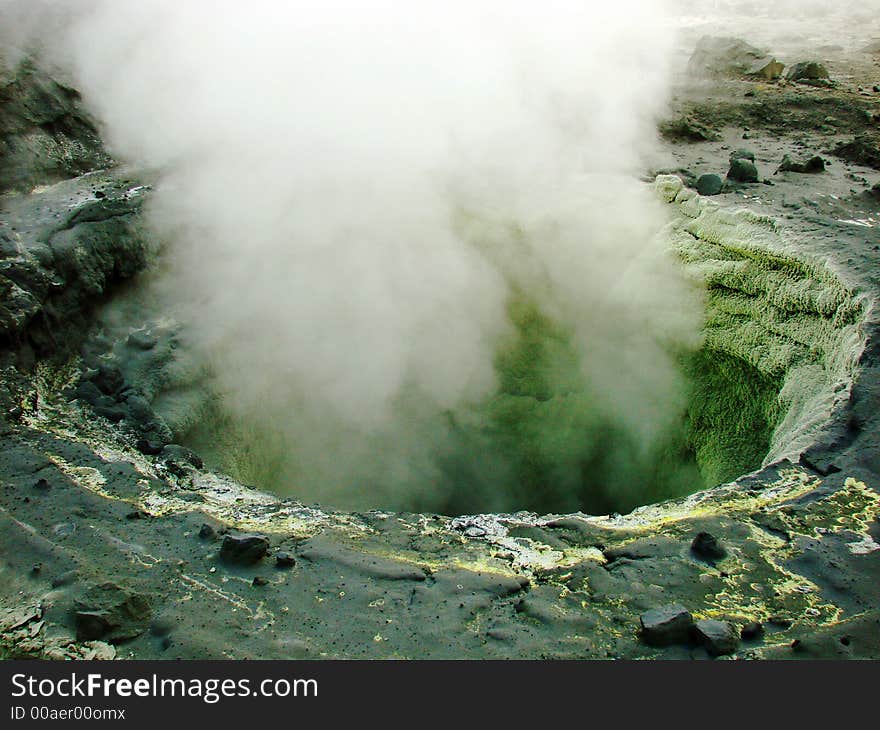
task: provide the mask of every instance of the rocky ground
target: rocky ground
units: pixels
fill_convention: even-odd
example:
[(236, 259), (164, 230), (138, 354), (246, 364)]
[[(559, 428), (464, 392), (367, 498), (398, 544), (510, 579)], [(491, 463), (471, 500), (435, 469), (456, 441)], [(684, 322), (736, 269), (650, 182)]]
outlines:
[[(29, 65), (2, 80), (0, 238), (0, 522), (0, 656), (68, 658), (653, 658), (880, 658), (880, 533), (877, 296), (880, 291), (880, 166), (878, 162), (880, 56), (862, 50), (823, 60), (829, 78), (794, 80), (749, 77), (738, 70), (711, 77), (685, 72), (669, 117), (660, 127), (667, 155), (647, 177), (670, 204), (669, 238), (690, 274), (708, 289), (707, 337), (719, 351), (779, 380), (787, 411), (763, 468), (730, 484), (619, 516), (513, 514), (460, 517), (390, 513), (335, 513), (267, 495), (206, 471), (197, 455), (173, 442), (177, 428), (156, 412), (167, 373), (181, 369), (174, 325), (132, 318), (95, 329), (95, 309), (110, 296), (125, 298), (127, 282), (153, 260), (155, 245), (143, 231), (140, 210), (150, 191), (146, 177), (111, 165), (76, 94)], [(778, 170), (787, 154), (792, 166), (822, 157), (802, 170)]]

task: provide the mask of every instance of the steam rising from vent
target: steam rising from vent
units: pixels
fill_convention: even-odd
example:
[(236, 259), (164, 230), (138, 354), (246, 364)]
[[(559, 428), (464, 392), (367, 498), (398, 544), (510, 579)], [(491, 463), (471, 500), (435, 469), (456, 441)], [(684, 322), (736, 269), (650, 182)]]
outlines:
[(644, 494), (682, 418), (685, 396), (673, 353), (695, 344), (700, 310), (655, 235), (664, 219), (647, 188), (636, 179), (655, 143), (654, 119), (664, 102), (669, 38), (658, 2), (358, 2), (143, 2), (62, 3), (70, 15), (51, 44), (100, 120), (116, 157), (158, 170), (159, 182), (150, 207), (151, 222), (170, 245), (154, 292), (184, 322), (191, 351), (210, 374), (214, 397), (174, 423), (223, 468), (272, 490), (342, 508), (479, 509), (603, 508), (610, 492)]

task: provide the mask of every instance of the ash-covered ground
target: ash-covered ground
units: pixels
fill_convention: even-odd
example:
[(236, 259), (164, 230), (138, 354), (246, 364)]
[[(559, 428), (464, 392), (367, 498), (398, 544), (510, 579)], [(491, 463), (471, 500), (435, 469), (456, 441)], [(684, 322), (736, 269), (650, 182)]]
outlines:
[[(0, 437), (0, 654), (5, 657), (264, 658), (877, 658), (880, 654), (880, 440), (878, 436), (877, 296), (880, 291), (880, 47), (867, 16), (856, 33), (849, 14), (777, 22), (752, 22), (743, 38), (718, 40), (730, 20), (691, 19), (681, 44), (673, 101), (657, 128), (665, 143), (644, 178), (667, 216), (662, 235), (705, 305), (700, 345), (685, 361), (691, 389), (676, 453), (687, 451), (687, 477), (666, 493), (639, 471), (624, 509), (647, 503), (626, 515), (588, 516), (619, 507), (574, 496), (570, 506), (485, 510), (341, 511), (259, 491), (212, 470), (230, 464), (208, 446), (212, 429), (193, 434), (191, 421), (209, 399), (210, 374), (189, 349), (186, 328), (147, 295), (164, 259), (142, 211), (152, 196), (153, 174), (113, 164), (78, 94), (31, 60), (6, 68), (1, 91), (0, 326), (3, 336)], [(234, 435), (247, 451), (247, 432)]]

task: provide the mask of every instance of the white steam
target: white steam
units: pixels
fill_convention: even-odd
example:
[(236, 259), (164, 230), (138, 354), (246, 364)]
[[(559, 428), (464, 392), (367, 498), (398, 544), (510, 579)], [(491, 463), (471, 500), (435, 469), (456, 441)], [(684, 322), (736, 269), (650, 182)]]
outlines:
[(663, 216), (637, 177), (655, 142), (654, 121), (665, 101), (671, 34), (658, 1), (509, 1), (205, 2), (165, 0), (60, 3), (69, 14), (55, 43), (118, 158), (156, 168), (161, 176), (150, 209), (155, 225), (170, 242), (168, 272), (158, 289), (186, 324), (192, 347), (211, 367), (224, 412), (237, 424), (239, 444), (220, 443), (217, 450), (258, 450), (253, 475), (273, 480), (269, 487), (343, 507), (431, 504), (431, 490), (444, 489), (436, 458), (455, 450), (447, 419), (492, 396), (498, 386), (495, 359), (499, 343), (512, 332), (506, 308), (513, 292), (524, 292), (554, 319), (571, 329), (595, 410), (648, 446), (681, 414), (682, 390), (668, 347), (695, 339), (697, 309), (655, 237)]

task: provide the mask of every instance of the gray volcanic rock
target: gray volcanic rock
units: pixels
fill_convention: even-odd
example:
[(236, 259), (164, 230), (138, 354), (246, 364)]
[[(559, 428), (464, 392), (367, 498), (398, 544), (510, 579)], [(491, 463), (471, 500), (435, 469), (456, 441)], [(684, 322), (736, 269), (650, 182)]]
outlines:
[(719, 175), (710, 173), (702, 175), (697, 179), (696, 188), (699, 194), (709, 196), (717, 195), (722, 191), (723, 185), (723, 181)]
[(702, 558), (713, 561), (722, 559), (727, 556), (727, 551), (719, 542), (716, 537), (709, 533), (704, 531), (697, 534), (691, 545), (691, 550), (697, 555)]
[(109, 166), (112, 162), (99, 137), (95, 123), (81, 106), (78, 92), (60, 83), (35, 65), (33, 61), (26, 59), (14, 69), (0, 68), (0, 192), (11, 190), (25, 192), (37, 185), (55, 182)]
[(761, 50), (738, 38), (730, 37), (702, 36), (697, 43), (688, 63), (688, 71), (695, 75), (724, 76), (741, 76), (745, 75), (758, 76), (769, 79), (777, 78), (781, 71), (781, 64)]
[(720, 656), (734, 653), (738, 647), (740, 638), (734, 626), (728, 622), (707, 619), (697, 621), (694, 626), (693, 633), (698, 643), (705, 647), (712, 656)]
[(855, 135), (849, 142), (842, 142), (835, 146), (830, 152), (837, 157), (846, 161), (880, 170), (880, 140), (875, 136), (868, 134)]
[(744, 158), (736, 158), (731, 161), (727, 176), (728, 179), (743, 183), (758, 182), (758, 172), (754, 163)]
[(269, 540), (261, 535), (255, 535), (225, 534), (220, 551), (220, 558), (225, 562), (243, 565), (250, 565), (260, 561), (267, 554), (269, 547)]
[(786, 75), (786, 79), (792, 81), (812, 81), (825, 80), (829, 79), (829, 74), (827, 68), (822, 64), (816, 61), (806, 61), (797, 63), (790, 67)]
[[(146, 263), (153, 248), (143, 233), (139, 216), (146, 188), (135, 184), (121, 172), (94, 173), (57, 184), (31, 195), (6, 197), (0, 205), (3, 214), (0, 220), (0, 341), (21, 341), (26, 338), (38, 352), (56, 349), (60, 343), (76, 344), (84, 333), (83, 325), (94, 303), (117, 282), (134, 276)], [(93, 197), (96, 187), (104, 192), (104, 198)]]
[(825, 171), (825, 162), (820, 156), (814, 156), (802, 163), (796, 162), (786, 153), (783, 158), (777, 172), (793, 172), (811, 174), (817, 174)]
[(693, 619), (689, 611), (683, 606), (679, 604), (672, 604), (644, 612), (640, 617), (642, 636), (646, 643), (656, 646), (664, 646), (687, 642), (690, 637), (693, 626)]

